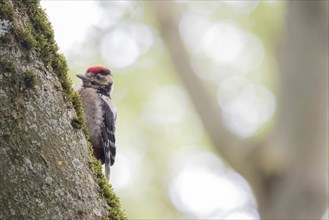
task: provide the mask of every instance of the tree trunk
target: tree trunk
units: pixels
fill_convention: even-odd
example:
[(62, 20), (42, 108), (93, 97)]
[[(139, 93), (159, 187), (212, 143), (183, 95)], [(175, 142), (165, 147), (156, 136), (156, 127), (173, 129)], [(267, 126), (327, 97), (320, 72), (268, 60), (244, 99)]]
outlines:
[(126, 219), (118, 199), (104, 178), (100, 163), (92, 157), (90, 145), (86, 138), (87, 137), (80, 100), (72, 89), (71, 84), (67, 77), (67, 68), (65, 59), (57, 53), (57, 48), (51, 27), (44, 12), (39, 5), (39, 1), (9, 0), (0, 0), (0, 141), (0, 219)]
[(328, 112), (328, 2), (322, 1), (287, 1), (286, 27), (283, 36), (283, 46), (280, 51), (279, 56), (281, 83), (281, 94), (278, 104), (278, 119), (276, 132), (266, 159), (270, 163), (272, 155), (279, 152), (280, 160), (284, 165), (279, 170), (275, 167), (276, 173), (270, 174), (275, 176), (271, 184), (264, 189), (266, 200), (261, 211), (264, 217), (271, 218), (286, 219), (287, 217), (297, 219), (319, 219), (327, 207), (328, 191), (328, 120), (327, 116)]

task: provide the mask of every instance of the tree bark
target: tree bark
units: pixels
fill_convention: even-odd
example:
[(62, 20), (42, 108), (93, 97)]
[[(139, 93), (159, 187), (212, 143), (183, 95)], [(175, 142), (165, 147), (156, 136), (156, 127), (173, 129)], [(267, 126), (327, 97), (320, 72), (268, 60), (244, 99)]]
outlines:
[(86, 138), (87, 134), (84, 123), (80, 100), (73, 90), (70, 82), (67, 77), (67, 68), (65, 59), (57, 53), (57, 48), (51, 27), (44, 12), (39, 5), (39, 1), (9, 0), (0, 0), (0, 155), (0, 219), (126, 219), (118, 199), (104, 178), (100, 163), (93, 158), (89, 144)]

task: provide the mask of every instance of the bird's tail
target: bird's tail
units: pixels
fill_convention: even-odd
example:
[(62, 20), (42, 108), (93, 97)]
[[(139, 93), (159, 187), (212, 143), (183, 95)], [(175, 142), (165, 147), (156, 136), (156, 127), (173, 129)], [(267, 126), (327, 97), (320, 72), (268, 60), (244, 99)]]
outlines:
[(109, 161), (105, 160), (105, 176), (109, 181), (110, 179), (110, 165)]

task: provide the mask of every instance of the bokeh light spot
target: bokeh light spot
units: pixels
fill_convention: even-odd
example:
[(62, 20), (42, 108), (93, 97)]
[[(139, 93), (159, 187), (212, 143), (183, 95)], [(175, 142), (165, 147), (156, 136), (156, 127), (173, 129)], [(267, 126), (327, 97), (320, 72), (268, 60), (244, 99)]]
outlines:
[(124, 68), (128, 67), (134, 63), (140, 55), (146, 52), (151, 48), (154, 43), (154, 35), (150, 28), (143, 24), (135, 23), (137, 24), (123, 24), (112, 31), (108, 32), (102, 40), (100, 47), (101, 54), (106, 63), (115, 68)]
[(107, 64), (112, 67), (117, 68), (123, 68), (127, 67), (133, 63), (138, 57), (139, 53), (137, 45), (135, 41), (130, 36), (125, 33), (121, 31), (117, 30), (109, 33), (103, 38), (100, 49), (101, 49), (101, 53), (102, 57)]
[(328, 220), (329, 218), (329, 209), (327, 209), (325, 213), (323, 215), (321, 219), (322, 220)]
[(92, 26), (99, 24), (100, 18), (101, 18), (99, 5), (97, 3), (89, 1), (65, 1), (65, 3), (61, 1), (41, 1), (40, 4), (44, 8), (55, 31), (55, 39), (59, 46), (60, 50), (66, 52), (71, 49), (83, 42), (87, 33), (88, 29)]
[(138, 47), (140, 53), (144, 53), (148, 51), (150, 49), (154, 42), (154, 35), (152, 30), (147, 25), (140, 23), (135, 23), (129, 24), (131, 23), (124, 23), (126, 24), (122, 24), (114, 30), (123, 33), (133, 39), (133, 40), (136, 44)]
[(199, 218), (207, 218), (211, 216), (215, 213), (219, 213), (223, 214), (242, 207), (248, 204), (254, 206), (255, 204), (250, 188), (246, 181), (239, 175), (223, 166), (222, 162), (215, 155), (208, 152), (189, 152), (185, 151), (185, 159), (174, 157), (172, 162), (176, 164), (176, 168), (180, 167), (179, 172), (175, 173), (169, 187), (169, 195), (175, 207), (182, 212)]
[(124, 68), (129, 66), (135, 62), (139, 55), (139, 49), (135, 40), (131, 36), (124, 32), (120, 30), (115, 30), (105, 35), (101, 42), (100, 49), (102, 57), (107, 64), (112, 67), (117, 68)]
[(208, 29), (210, 25), (210, 22), (205, 18), (199, 15), (196, 15), (188, 11), (183, 14), (179, 26), (180, 35), (181, 35), (184, 42), (187, 46), (186, 48), (191, 52), (195, 54), (201, 53), (202, 51), (202, 47), (200, 47), (200, 42), (204, 34)]
[(230, 64), (234, 67), (235, 71), (241, 73), (248, 73), (255, 70), (263, 63), (265, 56), (265, 50), (263, 44), (260, 39), (256, 36), (250, 33), (244, 33), (242, 36), (242, 47), (240, 52), (236, 57)]
[(99, 3), (100, 5), (103, 9), (101, 14), (103, 19), (102, 20), (101, 24), (99, 24), (100, 28), (106, 28), (108, 29), (118, 24), (122, 20), (124, 19), (125, 14), (130, 13), (132, 13), (134, 9), (136, 12), (136, 4), (132, 1), (105, 1)]
[(205, 55), (215, 62), (228, 62), (234, 59), (238, 55), (242, 48), (242, 40), (241, 31), (234, 25), (230, 23), (226, 22), (218, 22), (210, 27), (206, 32), (203, 37), (201, 45), (203, 49)]
[(272, 117), (276, 108), (275, 100), (273, 94), (267, 88), (262, 85), (253, 84), (243, 77), (241, 76), (231, 76), (233, 77), (228, 77), (220, 84), (218, 92), (218, 102), (222, 109), (223, 118), (226, 125), (231, 131), (243, 137), (248, 137), (252, 135), (267, 121)]
[(132, 177), (132, 165), (129, 159), (126, 155), (119, 153), (116, 155), (115, 169), (111, 169), (111, 183), (116, 190), (121, 190), (125, 188), (130, 184)]
[(247, 201), (247, 196), (235, 182), (225, 176), (220, 176), (206, 169), (198, 168), (200, 169), (186, 169), (175, 178), (171, 185), (171, 198), (176, 208), (184, 212), (191, 213), (197, 216), (206, 216), (219, 209), (220, 210), (227, 211), (245, 205)]

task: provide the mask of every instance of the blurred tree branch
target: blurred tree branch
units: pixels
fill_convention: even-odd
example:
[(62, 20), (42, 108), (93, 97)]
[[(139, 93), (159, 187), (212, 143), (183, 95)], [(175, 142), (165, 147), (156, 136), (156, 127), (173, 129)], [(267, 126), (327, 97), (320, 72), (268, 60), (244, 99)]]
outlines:
[[(173, 6), (173, 2), (161, 1), (151, 3), (159, 24), (159, 28), (176, 72), (187, 90), (198, 114), (214, 146), (231, 167), (244, 176), (249, 182), (255, 192), (262, 218), (319, 218), (324, 211), (327, 194), (325, 188), (327, 171), (324, 169), (327, 155), (325, 143), (327, 132), (325, 124), (326, 120), (326, 92), (328, 52), (328, 12), (324, 6), (329, 5), (322, 1), (308, 2), (290, 1), (286, 4), (288, 8), (286, 32), (283, 36), (285, 45), (282, 50), (280, 62), (282, 73), (281, 83), (282, 91), (278, 106), (279, 118), (274, 135), (264, 144), (252, 144), (247, 141), (242, 141), (230, 133), (224, 128), (220, 114), (220, 110), (214, 101), (212, 101), (203, 83), (194, 73), (190, 63), (189, 55), (178, 32), (178, 23), (179, 15)], [(305, 184), (301, 184), (301, 180), (306, 179), (310, 180)], [(302, 168), (302, 163), (308, 166)]]
[(190, 96), (192, 102), (203, 124), (206, 131), (215, 147), (219, 150), (220, 153), (232, 167), (237, 169), (241, 166), (238, 163), (243, 160), (242, 157), (247, 157), (247, 153), (251, 150), (244, 151), (244, 143), (226, 129), (223, 124), (218, 105), (211, 98), (203, 82), (194, 72), (189, 60), (189, 56), (177, 29), (178, 25), (178, 15), (174, 13), (176, 12), (172, 6), (172, 3), (164, 1), (157, 1), (152, 4), (159, 23), (159, 26), (163, 39), (168, 50), (169, 55), (177, 74), (180, 78)]

